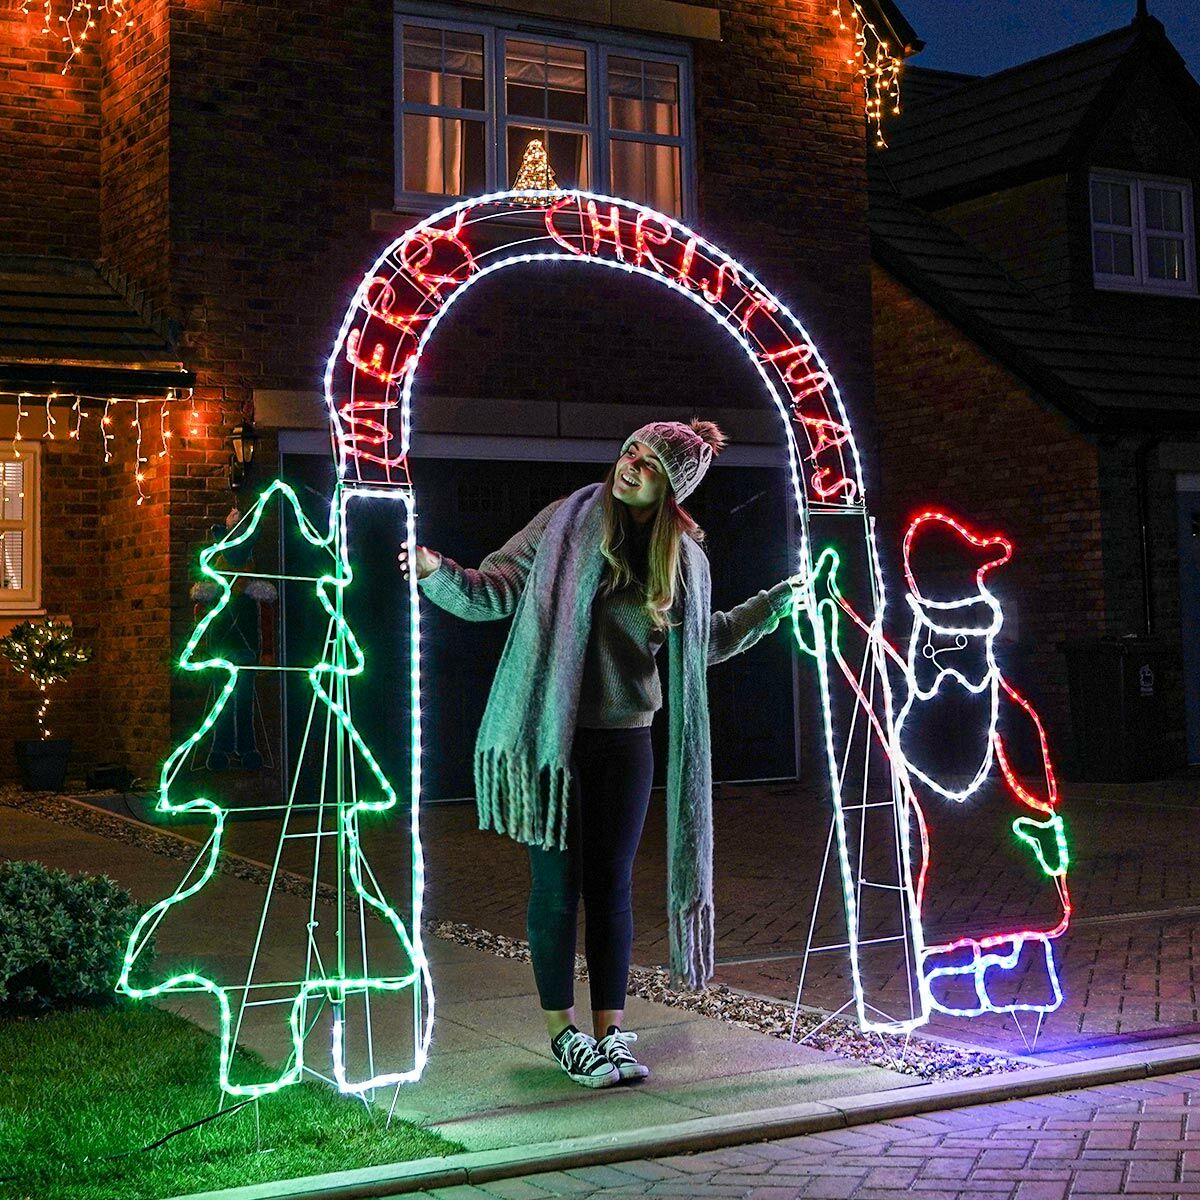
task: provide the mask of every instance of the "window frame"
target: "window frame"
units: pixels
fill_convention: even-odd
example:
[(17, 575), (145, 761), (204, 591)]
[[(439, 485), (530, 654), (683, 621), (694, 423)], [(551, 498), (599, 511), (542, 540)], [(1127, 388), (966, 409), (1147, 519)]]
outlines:
[[(507, 14), (508, 19), (462, 19), (462, 11), (410, 0), (394, 9), (393, 206), (397, 212), (430, 214), (467, 197), (404, 190), (403, 123), (405, 113), (478, 119), (478, 112), (406, 102), (403, 97), (403, 25), (410, 24), (481, 35), (484, 48), (484, 92), (492, 107), (484, 114), (487, 193), (509, 190), (509, 181), (500, 174), (506, 167), (508, 124), (522, 125), (535, 120), (507, 114), (503, 65), (506, 39), (547, 41), (585, 50), (588, 79), (589, 190), (607, 195), (611, 190), (611, 138), (676, 146), (680, 149), (680, 212), (676, 218), (685, 223), (694, 222), (697, 208), (695, 133), (693, 114), (693, 58), (691, 45), (642, 35)], [(679, 135), (655, 135), (609, 129), (608, 56), (641, 58), (675, 65), (679, 73)], [(583, 125), (570, 124), (570, 129), (583, 131)]]
[(40, 510), (41, 446), (30, 441), (20, 443), (15, 455), (26, 463), (24, 486), (25, 515), (21, 521), (6, 520), (0, 515), (0, 531), (20, 530), (24, 534), (23, 543), (22, 568), (28, 585), (19, 592), (11, 589), (0, 589), (0, 616), (26, 616), (41, 613), (41, 514)]
[[(1146, 175), (1107, 169), (1092, 169), (1087, 174), (1087, 208), (1089, 219), (1089, 250), (1094, 288), (1104, 291), (1119, 291), (1164, 296), (1197, 297), (1195, 220), (1192, 182), (1186, 178)], [(1148, 271), (1148, 237), (1160, 233), (1146, 228), (1145, 191), (1147, 187), (1176, 191), (1181, 197), (1184, 255), (1187, 278), (1180, 282), (1150, 278)], [(1133, 243), (1134, 276), (1102, 272), (1096, 268), (1094, 234), (1098, 232), (1125, 232), (1131, 234)], [(1116, 226), (1108, 222), (1096, 222), (1092, 207), (1092, 185), (1098, 182), (1130, 187), (1131, 226)]]
[[(556, 35), (536, 35), (528, 30), (506, 29), (497, 25), (494, 64), (495, 85), (494, 104), (496, 174), (492, 177), (496, 185), (487, 187), (489, 191), (507, 190), (511, 185), (508, 181), (515, 175), (516, 166), (507, 162), (508, 132), (511, 125), (521, 126), (535, 123), (538, 118), (509, 115), (506, 103), (507, 40), (536, 41), (583, 51), (585, 58), (585, 71), (589, 81), (596, 79), (597, 54), (595, 45), (575, 38)], [(600, 122), (598, 97), (593, 94), (593, 86), (590, 81), (585, 95), (589, 120), (579, 123), (548, 118), (540, 119), (544, 129), (573, 133), (586, 132), (589, 148), (588, 168), (594, 175), (586, 190), (605, 191), (595, 186), (596, 151)], [(503, 187), (500, 172), (504, 160)], [(485, 60), (489, 51), (485, 44)]]

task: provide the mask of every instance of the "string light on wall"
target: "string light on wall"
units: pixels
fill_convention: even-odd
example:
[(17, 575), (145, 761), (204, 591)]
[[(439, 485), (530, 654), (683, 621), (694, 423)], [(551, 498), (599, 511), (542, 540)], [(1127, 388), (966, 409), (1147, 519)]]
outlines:
[[(52, 391), (44, 396), (28, 392), (0, 392), (0, 400), (16, 399), (16, 417), (11, 443), (14, 457), (20, 455), (20, 443), (39, 434), (29, 432), (30, 409), (25, 406), (29, 400), (44, 402), (45, 408), (40, 440), (58, 440), (55, 430), (61, 419), (65, 421), (68, 440), (82, 441), (84, 420), (89, 416), (88, 405), (101, 409), (99, 424), (105, 464), (113, 462), (117, 425), (114, 406), (133, 405), (133, 413), (128, 427), (134, 432), (135, 448), (134, 473), (139, 505), (150, 499), (145, 487), (147, 465), (153, 460), (167, 458), (173, 434), (170, 425), (171, 406), (192, 402), (193, 389), (172, 389), (159, 401), (158, 446), (154, 451), (153, 424), (147, 429), (143, 421), (141, 406), (157, 402), (148, 398), (138, 399)], [(54, 406), (68, 409), (66, 416), (54, 416)]]
[(101, 420), (101, 429), (104, 441), (104, 463), (109, 463), (112, 457), (110, 449), (110, 445), (113, 435), (111, 431), (112, 421), (110, 410), (113, 400), (105, 400), (104, 411)]
[(129, 30), (135, 23), (130, 8), (130, 0), (34, 0), (21, 0), (21, 12), (28, 15), (39, 9), (42, 23), (41, 34), (59, 38), (69, 54), (61, 70), (64, 75), (89, 40), (95, 40), (97, 27), (103, 25), (101, 32), (119, 34)]
[(853, 54), (846, 63), (854, 67), (863, 81), (867, 119), (875, 128), (877, 146), (881, 148), (886, 145), (882, 130), (885, 105), (890, 105), (893, 114), (900, 114), (900, 76), (903, 59), (892, 52), (888, 41), (866, 15), (857, 0), (836, 0), (832, 11), (838, 22), (840, 31), (852, 33), (854, 44)]
[(19, 457), (19, 443), (23, 440), (22, 425), (22, 420), (30, 415), (24, 407), (24, 400), (30, 397), (28, 393), (18, 393), (16, 397), (17, 408), (15, 429), (13, 439), (13, 457)]
[(144, 487), (145, 475), (144, 467), (148, 459), (143, 453), (143, 434), (141, 420), (141, 402), (134, 402), (134, 415), (131, 421), (131, 426), (135, 432), (136, 443), (135, 458), (135, 481), (138, 492), (137, 506), (141, 506), (147, 497)]

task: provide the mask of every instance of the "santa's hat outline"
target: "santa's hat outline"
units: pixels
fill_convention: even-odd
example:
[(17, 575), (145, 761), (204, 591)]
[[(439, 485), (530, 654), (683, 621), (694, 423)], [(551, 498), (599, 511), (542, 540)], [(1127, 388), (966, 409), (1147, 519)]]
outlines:
[[(916, 612), (918, 608), (951, 611), (986, 600), (993, 609), (999, 609), (998, 602), (987, 586), (985, 579), (989, 572), (1008, 563), (1013, 555), (1013, 544), (1001, 534), (982, 535), (974, 532), (957, 519), (941, 510), (924, 510), (911, 520), (905, 533), (902, 550), (904, 572), (909, 591), (908, 600)], [(996, 546), (1001, 551), (980, 564), (975, 572), (976, 594), (949, 601), (932, 600), (923, 594), (915, 578), (912, 561), (912, 545), (919, 531), (933, 523), (947, 527), (974, 550), (983, 551)], [(959, 631), (951, 628), (944, 629), (935, 622), (930, 621), (931, 625), (943, 632), (954, 633)], [(961, 631), (965, 633), (980, 632), (976, 629), (968, 628)]]

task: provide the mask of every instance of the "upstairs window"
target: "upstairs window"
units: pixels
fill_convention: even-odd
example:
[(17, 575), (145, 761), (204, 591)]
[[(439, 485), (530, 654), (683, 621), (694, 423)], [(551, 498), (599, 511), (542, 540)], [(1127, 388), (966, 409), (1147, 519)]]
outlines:
[(1116, 173), (1093, 173), (1090, 180), (1090, 192), (1094, 281), (1098, 288), (1166, 294), (1196, 294), (1195, 242), (1191, 183), (1137, 177)]
[(528, 145), (535, 138), (543, 143), (558, 186), (609, 193), (647, 204), (674, 217), (689, 218), (694, 208), (691, 196), (690, 60), (686, 54), (669, 54), (631, 39), (601, 41), (522, 26), (518, 29), (402, 15), (397, 17), (397, 207), (511, 189)]
[(36, 448), (26, 448), (0, 457), (0, 612), (15, 613), (36, 609), (40, 600), (38, 519), (38, 452)]

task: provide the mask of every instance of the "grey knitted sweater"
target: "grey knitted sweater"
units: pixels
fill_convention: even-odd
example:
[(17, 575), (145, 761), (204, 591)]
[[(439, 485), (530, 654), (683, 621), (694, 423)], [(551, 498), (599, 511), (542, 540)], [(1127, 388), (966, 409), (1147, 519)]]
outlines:
[[(635, 587), (605, 595), (602, 588), (593, 601), (591, 630), (586, 651), (576, 724), (585, 727), (623, 728), (649, 725), (663, 702), (655, 657), (666, 636), (653, 628)], [(478, 621), (500, 619), (512, 613), (546, 526), (561, 500), (547, 506), (498, 550), (487, 556), (477, 570), (464, 567), (443, 554), (439, 567), (418, 584), (427, 599), (460, 618)], [(707, 660), (710, 665), (741, 653), (776, 628), (780, 619), (791, 612), (792, 586), (785, 580), (757, 594), (728, 612), (712, 614)], [(637, 572), (643, 572), (644, 548), (639, 538), (630, 549)]]

